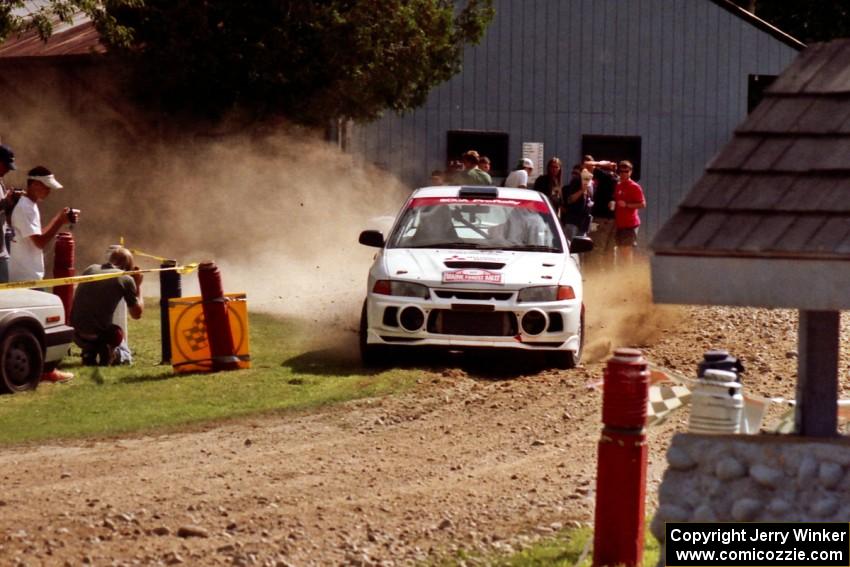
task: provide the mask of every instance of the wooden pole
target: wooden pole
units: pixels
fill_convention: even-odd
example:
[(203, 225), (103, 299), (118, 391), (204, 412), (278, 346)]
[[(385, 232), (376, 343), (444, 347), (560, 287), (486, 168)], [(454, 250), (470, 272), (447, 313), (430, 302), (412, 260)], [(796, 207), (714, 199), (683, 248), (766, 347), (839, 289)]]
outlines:
[(837, 435), (838, 370), (839, 358), (840, 312), (836, 311), (808, 311), (801, 310), (799, 314), (798, 357), (798, 377), (796, 393), (795, 428), (798, 435), (813, 437), (832, 437)]

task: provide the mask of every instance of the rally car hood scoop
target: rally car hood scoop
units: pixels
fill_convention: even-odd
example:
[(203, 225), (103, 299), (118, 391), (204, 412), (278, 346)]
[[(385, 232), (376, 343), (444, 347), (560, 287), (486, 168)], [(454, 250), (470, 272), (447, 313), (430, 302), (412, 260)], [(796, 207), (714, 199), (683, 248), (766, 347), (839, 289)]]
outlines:
[(462, 260), (445, 260), (444, 265), (449, 268), (456, 269), (470, 268), (473, 269), (498, 270), (504, 268), (505, 262), (476, 261)]
[[(507, 252), (497, 251), (454, 251), (434, 249), (387, 249), (384, 258), (387, 274), (431, 285), (451, 283), (486, 283), (511, 286), (538, 284), (544, 285), (559, 281), (564, 268), (564, 255), (552, 253)], [(456, 276), (463, 278), (459, 280), (452, 279)]]

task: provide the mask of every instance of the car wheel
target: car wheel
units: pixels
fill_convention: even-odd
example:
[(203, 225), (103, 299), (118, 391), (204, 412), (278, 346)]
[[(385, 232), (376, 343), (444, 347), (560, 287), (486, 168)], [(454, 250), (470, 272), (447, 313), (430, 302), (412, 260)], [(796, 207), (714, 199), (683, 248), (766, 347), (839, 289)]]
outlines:
[(373, 368), (390, 365), (390, 362), (386, 348), (379, 345), (371, 345), (367, 343), (368, 324), (367, 301), (364, 301), (361, 316), (359, 330), (359, 346), (361, 362), (364, 367)]
[(585, 323), (584, 306), (582, 303), (580, 321), (578, 332), (579, 343), (577, 351), (559, 351), (550, 353), (550, 358), (551, 366), (560, 369), (571, 369), (576, 367), (580, 363), (583, 349), (585, 329)]
[(0, 389), (9, 393), (35, 389), (38, 384), (43, 371), (43, 353), (41, 345), (38, 340), (31, 331), (18, 327), (9, 330), (0, 343)]

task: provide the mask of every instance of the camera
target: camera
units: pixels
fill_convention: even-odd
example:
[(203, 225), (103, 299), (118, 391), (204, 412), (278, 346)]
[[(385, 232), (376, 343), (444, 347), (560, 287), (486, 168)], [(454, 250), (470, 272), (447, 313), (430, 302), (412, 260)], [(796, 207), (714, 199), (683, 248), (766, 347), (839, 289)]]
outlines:
[(67, 212), (67, 216), (68, 220), (71, 224), (75, 224), (77, 221), (80, 213), (80, 209), (70, 208)]

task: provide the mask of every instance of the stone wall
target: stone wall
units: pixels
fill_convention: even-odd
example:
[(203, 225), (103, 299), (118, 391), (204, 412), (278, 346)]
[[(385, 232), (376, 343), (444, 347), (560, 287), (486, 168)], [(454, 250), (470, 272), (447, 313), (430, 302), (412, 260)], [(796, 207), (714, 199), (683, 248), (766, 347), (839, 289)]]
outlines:
[(659, 507), (651, 525), (652, 534), (662, 543), (662, 553), (659, 565), (663, 565), (664, 522), (762, 521), (767, 522), (829, 521), (846, 522), (850, 515), (850, 441), (842, 438), (817, 439), (780, 435), (717, 435), (676, 434), (667, 453), (668, 466), (659, 489)]

